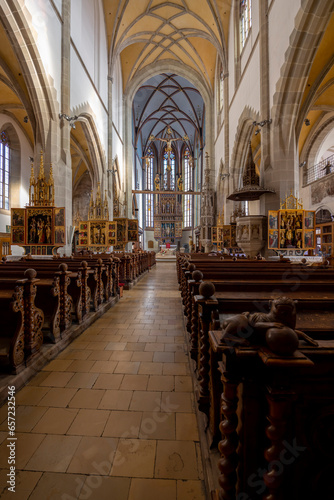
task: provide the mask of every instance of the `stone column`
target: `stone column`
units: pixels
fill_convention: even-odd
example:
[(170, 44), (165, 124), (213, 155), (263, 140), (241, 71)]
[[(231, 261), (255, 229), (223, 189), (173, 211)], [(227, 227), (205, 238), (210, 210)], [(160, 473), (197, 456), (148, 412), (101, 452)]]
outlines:
[(107, 172), (107, 192), (109, 208), (109, 216), (112, 221), (114, 217), (113, 202), (113, 183), (116, 182), (116, 174), (111, 173), (114, 167), (113, 162), (113, 137), (112, 110), (112, 94), (113, 78), (110, 76), (108, 76), (108, 141), (107, 170), (111, 172)]
[[(65, 252), (66, 256), (71, 254), (72, 219), (72, 171), (70, 145), (70, 133), (71, 129), (68, 121), (64, 119), (58, 120), (55, 122), (50, 122), (50, 140), (47, 145), (46, 158), (50, 160), (54, 166), (55, 198), (55, 202), (56, 206), (65, 207), (66, 220), (65, 223), (66, 240), (67, 244), (59, 252)], [(61, 107), (60, 112), (65, 113), (70, 116), (70, 52), (71, 18), (71, 0), (62, 0), (62, 29), (61, 52)], [(60, 155), (59, 152), (59, 134), (60, 136)]]

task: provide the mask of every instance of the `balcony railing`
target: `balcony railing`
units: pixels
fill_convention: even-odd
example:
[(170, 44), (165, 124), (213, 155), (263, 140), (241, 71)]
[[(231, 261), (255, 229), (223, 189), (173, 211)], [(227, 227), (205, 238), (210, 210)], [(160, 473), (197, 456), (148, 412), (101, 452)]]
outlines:
[(305, 184), (309, 184), (324, 177), (329, 174), (334, 172), (334, 155), (331, 156), (312, 166), (307, 169), (304, 175)]

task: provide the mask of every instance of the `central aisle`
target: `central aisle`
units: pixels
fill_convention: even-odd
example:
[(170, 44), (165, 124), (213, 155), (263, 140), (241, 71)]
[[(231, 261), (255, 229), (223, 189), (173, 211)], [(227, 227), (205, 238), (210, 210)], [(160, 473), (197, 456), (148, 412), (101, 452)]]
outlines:
[[(17, 394), (17, 469), (22, 469), (17, 478), (17, 489), (23, 490), (20, 499), (38, 500), (42, 499), (61, 500), (85, 499), (100, 500), (205, 500), (204, 484), (191, 378), (185, 344), (182, 307), (177, 281), (175, 263), (160, 263), (142, 279), (132, 290), (124, 292), (123, 298), (89, 328)], [(7, 462), (1, 458), (1, 485), (6, 484)], [(4, 440), (1, 446), (1, 457), (7, 457)], [(8, 491), (0, 495), (3, 499), (11, 498)]]

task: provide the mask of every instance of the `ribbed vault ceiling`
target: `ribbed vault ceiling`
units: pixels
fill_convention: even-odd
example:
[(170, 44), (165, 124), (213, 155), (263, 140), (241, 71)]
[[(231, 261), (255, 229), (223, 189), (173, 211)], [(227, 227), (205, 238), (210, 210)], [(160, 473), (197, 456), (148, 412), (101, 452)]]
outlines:
[(156, 0), (104, 0), (104, 5), (110, 53), (113, 61), (120, 54), (122, 66), (124, 88), (137, 72), (144, 69), (148, 65), (166, 60), (177, 61), (202, 74), (212, 89), (214, 78), (217, 53), (224, 62), (230, 12), (231, 0), (174, 0), (170, 1)]
[[(163, 137), (169, 124), (173, 133), (173, 137), (180, 138), (186, 135), (190, 138), (187, 143), (192, 152), (197, 142), (201, 144), (204, 121), (204, 102), (199, 92), (190, 82), (183, 78), (174, 74), (162, 74), (151, 78), (139, 89), (134, 99), (133, 106), (134, 132), (134, 144), (140, 151), (146, 151), (150, 144), (150, 136)], [(155, 140), (156, 147), (165, 146), (165, 144)], [(175, 141), (174, 146), (180, 146), (181, 141)]]

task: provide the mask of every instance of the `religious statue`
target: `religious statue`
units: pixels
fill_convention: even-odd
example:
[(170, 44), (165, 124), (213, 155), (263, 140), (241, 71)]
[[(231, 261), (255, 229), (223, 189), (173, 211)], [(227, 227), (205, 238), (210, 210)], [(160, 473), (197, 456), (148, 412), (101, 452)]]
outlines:
[(182, 177), (180, 174), (177, 181), (177, 186), (179, 191), (183, 191), (183, 184)]
[(158, 173), (157, 173), (154, 180), (155, 188), (156, 191), (159, 191), (160, 189), (160, 178)]
[(168, 138), (159, 138), (152, 135), (149, 138), (150, 141), (153, 141), (158, 140), (162, 142), (166, 142), (166, 149), (168, 157), (167, 165), (167, 169), (169, 166), (169, 170), (171, 169), (170, 164), (170, 154), (172, 151), (172, 142), (175, 141), (181, 140), (186, 141), (189, 139), (187, 135), (183, 136), (183, 138), (175, 138), (171, 137), (172, 135), (172, 131), (170, 126), (168, 124), (167, 129), (167, 134)]

